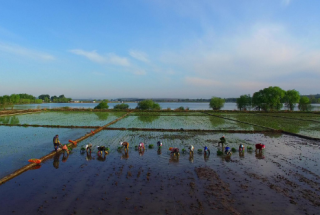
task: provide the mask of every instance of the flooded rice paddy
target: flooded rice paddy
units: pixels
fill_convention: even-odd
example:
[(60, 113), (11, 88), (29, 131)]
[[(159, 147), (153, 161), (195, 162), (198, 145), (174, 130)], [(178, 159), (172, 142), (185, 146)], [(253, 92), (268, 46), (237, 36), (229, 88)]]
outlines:
[(147, 116), (141, 115), (143, 116), (128, 116), (116, 123), (110, 126), (112, 128), (151, 128), (160, 129), (158, 128), (167, 129), (194, 129), (217, 130), (266, 130), (259, 127), (237, 122), (232, 121), (212, 116), (205, 115), (203, 116), (188, 116), (184, 115), (178, 116), (156, 116), (158, 115)]
[(4, 116), (0, 117), (0, 124), (10, 124), (12, 125), (16, 124), (45, 125), (50, 125), (73, 126), (103, 126), (125, 114), (126, 113), (120, 112), (92, 112), (84, 111), (80, 112), (60, 111), (58, 112), (45, 112), (29, 114), (22, 115), (8, 116)]
[[(193, 128), (218, 130), (226, 128), (226, 132), (172, 132), (113, 130), (104, 130), (80, 142), (69, 156), (58, 152), (54, 158), (44, 161), (38, 169), (26, 172), (0, 186), (0, 214), (318, 214), (320, 207), (320, 142), (278, 133), (265, 132), (261, 133), (228, 133), (227, 129), (243, 131), (256, 129), (252, 126), (215, 117), (198, 115), (184, 116), (172, 116), (152, 114), (135, 114), (124, 118), (111, 126), (115, 128), (127, 127), (160, 128)], [(68, 139), (76, 139), (84, 135), (88, 129), (29, 128), (10, 126), (0, 126), (2, 151), (0, 155), (1, 173), (8, 172), (12, 163), (16, 168), (32, 156), (38, 158), (52, 151), (52, 138), (58, 132), (62, 143), (67, 143)], [(222, 148), (217, 143), (222, 134), (226, 136), (228, 146), (237, 150), (230, 157), (218, 156), (217, 151)], [(253, 147), (257, 143), (266, 144), (266, 149), (261, 153), (246, 151), (249, 146)], [(97, 156), (96, 146), (107, 145), (110, 149), (108, 156)], [(81, 153), (81, 147), (89, 143), (94, 144), (92, 153)], [(129, 151), (118, 151), (119, 143), (125, 141), (130, 143)], [(196, 146), (193, 157), (187, 153), (182, 153), (182, 149), (187, 149), (190, 144)], [(168, 147), (179, 147), (181, 156), (174, 156), (169, 153)], [(211, 154), (207, 156), (196, 151), (205, 146), (209, 147)], [(143, 141), (147, 147), (144, 152), (139, 152), (134, 147)], [(239, 144), (244, 144), (246, 148), (245, 153), (239, 153), (238, 148)], [(156, 146), (157, 141), (161, 141), (163, 145), (160, 151)], [(159, 118), (142, 119), (138, 117), (153, 117), (154, 115)], [(148, 148), (153, 143), (154, 148)], [(271, 121), (275, 118), (267, 118)]]

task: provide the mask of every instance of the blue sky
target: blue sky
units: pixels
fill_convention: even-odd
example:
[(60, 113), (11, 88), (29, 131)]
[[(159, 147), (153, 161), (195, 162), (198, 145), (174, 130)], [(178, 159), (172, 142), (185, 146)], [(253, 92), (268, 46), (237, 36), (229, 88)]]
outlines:
[(320, 93), (319, 81), (320, 73), (320, 1), (312, 0), (174, 0), (65, 1), (61, 0), (51, 1), (10, 1), (0, 0), (0, 95), (16, 93), (27, 93), (36, 96), (41, 94), (60, 95), (75, 98), (108, 98), (131, 97), (148, 98), (179, 97), (186, 98), (237, 97), (243, 94), (251, 94), (268, 86), (279, 86), (285, 90), (296, 89), (302, 94)]

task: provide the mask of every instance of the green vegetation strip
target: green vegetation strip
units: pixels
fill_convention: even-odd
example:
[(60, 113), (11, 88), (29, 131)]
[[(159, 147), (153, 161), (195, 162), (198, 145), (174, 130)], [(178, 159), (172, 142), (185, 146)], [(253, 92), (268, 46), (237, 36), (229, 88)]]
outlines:
[[(16, 177), (26, 171), (36, 166), (38, 164), (32, 163), (21, 168), (6, 176), (1, 179), (0, 180), (0, 185), (1, 185), (10, 180)], [(86, 136), (81, 137), (74, 141), (78, 143), (91, 136), (97, 133), (111, 125), (117, 122), (125, 117), (130, 114), (130, 113), (131, 112), (127, 113), (121, 117), (111, 122), (104, 126), (100, 127), (92, 132), (94, 132), (95, 133), (91, 133), (84, 135)], [(46, 155), (39, 159), (42, 161), (42, 162), (46, 160), (55, 156), (57, 152), (54, 151)], [(66, 145), (69, 147), (72, 147), (73, 145), (74, 144), (70, 143)], [(57, 153), (59, 153), (63, 150), (61, 150)]]

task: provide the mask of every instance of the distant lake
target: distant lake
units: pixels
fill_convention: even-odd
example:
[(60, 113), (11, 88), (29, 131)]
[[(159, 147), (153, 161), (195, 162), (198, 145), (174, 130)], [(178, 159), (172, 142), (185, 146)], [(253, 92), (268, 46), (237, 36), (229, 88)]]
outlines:
[[(96, 103), (44, 103), (42, 104), (32, 104), (16, 105), (15, 104), (14, 109), (41, 109), (45, 108), (49, 109), (65, 107), (67, 106), (71, 108), (92, 108), (92, 109), (98, 104)], [(189, 107), (190, 110), (211, 110), (209, 107), (209, 103), (204, 103), (184, 102), (161, 102), (159, 103), (162, 109), (166, 109), (168, 108), (175, 109), (181, 106), (185, 108)], [(236, 103), (225, 103), (223, 108), (221, 109), (224, 110), (237, 110), (237, 106)], [(320, 104), (312, 104), (314, 112), (315, 111), (319, 111), (320, 109)], [(134, 109), (137, 107), (137, 103), (125, 103), (128, 104), (130, 109)], [(108, 103), (110, 109), (113, 109), (113, 107), (120, 103)], [(297, 106), (294, 110), (298, 110)]]

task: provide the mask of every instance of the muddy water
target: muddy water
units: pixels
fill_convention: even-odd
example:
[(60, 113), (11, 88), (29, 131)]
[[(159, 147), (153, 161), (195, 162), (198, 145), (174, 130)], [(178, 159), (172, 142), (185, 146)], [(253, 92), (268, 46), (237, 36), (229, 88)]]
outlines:
[[(235, 152), (230, 158), (216, 156), (217, 146), (216, 141), (222, 134), (171, 133), (151, 132), (104, 131), (84, 141), (81, 145), (91, 142), (94, 146), (101, 145), (108, 145), (111, 149), (110, 154), (104, 158), (100, 158), (95, 154), (96, 150), (90, 155), (80, 153), (80, 147), (75, 148), (69, 157), (58, 156), (54, 159), (46, 161), (40, 169), (29, 171), (10, 181), (0, 186), (0, 214), (67, 214), (272, 214), (317, 214), (320, 208), (320, 188), (319, 147), (319, 143), (285, 135), (243, 134), (227, 134), (228, 147), (237, 147), (241, 142), (247, 146), (260, 142), (266, 145), (266, 149), (263, 154), (249, 153), (245, 151), (244, 155)], [(172, 157), (167, 150), (169, 146), (182, 148), (191, 143), (195, 146), (196, 150), (206, 145), (211, 149), (211, 154), (208, 158), (201, 154), (195, 153), (193, 158), (181, 153), (179, 157)], [(156, 148), (146, 150), (143, 154), (136, 151), (133, 146), (142, 140), (148, 144), (155, 144), (160, 139), (164, 145), (160, 153)], [(117, 151), (118, 141), (129, 141), (131, 147), (127, 153)]]

